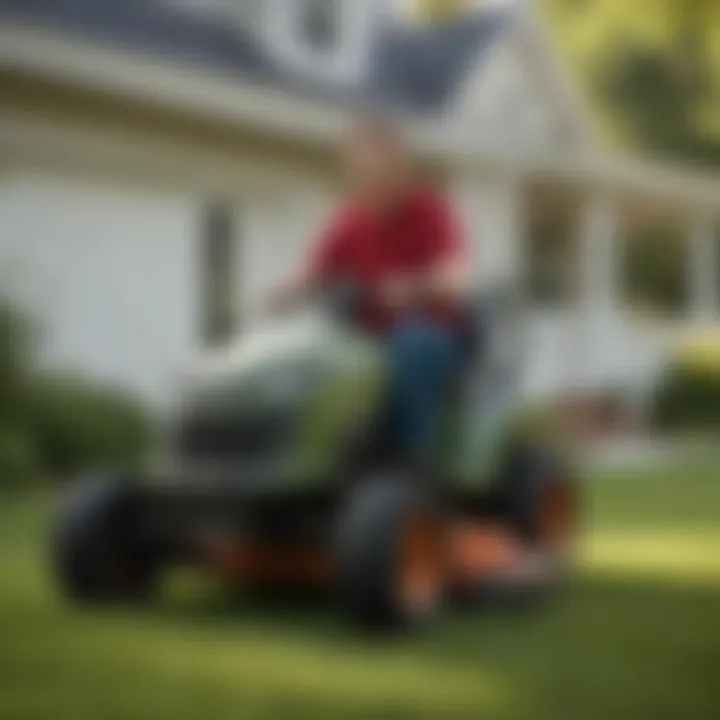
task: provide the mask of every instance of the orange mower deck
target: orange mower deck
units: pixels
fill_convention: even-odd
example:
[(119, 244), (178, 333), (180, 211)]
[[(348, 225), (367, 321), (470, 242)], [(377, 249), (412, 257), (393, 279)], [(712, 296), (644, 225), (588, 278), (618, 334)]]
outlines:
[[(516, 576), (527, 564), (531, 553), (521, 541), (499, 523), (464, 520), (456, 523), (449, 530), (445, 549), (440, 552), (428, 526), (409, 528), (401, 542), (402, 567), (401, 591), (410, 594), (424, 592), (429, 583), (438, 582), (457, 591), (473, 588), (490, 579)], [(333, 579), (333, 564), (331, 552), (324, 548), (261, 543), (255, 540), (216, 536), (212, 542), (205, 543), (202, 559), (223, 576), (233, 581), (275, 585), (310, 590), (322, 590), (330, 587)]]

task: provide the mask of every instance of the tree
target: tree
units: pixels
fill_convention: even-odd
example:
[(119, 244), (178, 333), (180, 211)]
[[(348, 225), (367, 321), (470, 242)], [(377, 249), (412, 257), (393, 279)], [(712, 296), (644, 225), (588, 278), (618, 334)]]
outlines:
[(473, 3), (469, 0), (412, 0), (412, 7), (415, 16), (422, 21), (429, 22), (441, 22), (456, 17), (469, 9)]
[(0, 298), (0, 426), (13, 420), (22, 412), (25, 394), (29, 380), (29, 369), (33, 343), (33, 333), (29, 321), (17, 310)]
[(560, 44), (594, 101), (611, 134), (618, 141), (654, 154), (720, 165), (720, 4), (714, 0), (636, 0), (632, 3), (618, 0), (541, 0)]

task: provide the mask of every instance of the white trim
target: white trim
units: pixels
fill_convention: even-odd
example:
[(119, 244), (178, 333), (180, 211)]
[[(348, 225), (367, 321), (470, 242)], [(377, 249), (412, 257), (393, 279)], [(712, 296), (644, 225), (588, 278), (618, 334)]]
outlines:
[(581, 214), (580, 233), (580, 249), (581, 303), (592, 318), (597, 313), (616, 313), (618, 306), (618, 266), (617, 247), (619, 231), (619, 221), (616, 198), (602, 192), (595, 192), (588, 197)]
[(87, 176), (124, 182), (142, 187), (183, 189), (209, 196), (249, 196), (261, 199), (275, 196), (290, 188), (305, 187), (310, 181), (322, 184), (328, 179), (320, 176), (314, 178), (312, 168), (295, 169), (292, 165), (270, 160), (255, 161), (242, 154), (234, 156), (218, 148), (191, 145), (155, 135), (140, 134), (118, 128), (104, 128), (85, 122), (52, 120), (22, 113), (1, 112), (0, 117), (0, 155), (5, 173), (11, 168), (37, 170), (53, 173)]
[[(537, 81), (538, 70), (545, 71), (541, 82), (536, 82), (542, 89), (554, 113), (560, 115), (576, 133), (576, 139), (564, 146), (571, 152), (595, 148), (597, 144), (595, 128), (580, 99), (580, 95), (558, 58), (547, 36), (547, 32), (534, 10), (524, 7), (507, 20), (508, 25), (476, 59), (461, 86), (447, 120), (448, 126), (459, 127), (469, 120), (464, 116), (472, 103), (472, 96), (485, 81), (498, 56), (508, 51), (520, 59), (529, 79)], [(474, 119), (470, 111), (470, 123)], [(529, 55), (532, 62), (526, 61)]]
[(577, 306), (577, 349), (574, 355), (575, 371), (571, 374), (580, 387), (604, 387), (616, 377), (619, 369), (614, 358), (608, 356), (606, 349), (616, 347), (621, 343), (621, 315), (619, 309), (617, 279), (617, 251), (619, 222), (616, 197), (605, 192), (596, 190), (588, 195), (581, 213), (579, 233), (580, 301)]
[(105, 44), (69, 37), (65, 34), (4, 20), (0, 26), (0, 68), (42, 77), (91, 91), (96, 91), (126, 99), (139, 100), (151, 106), (215, 121), (266, 127), (269, 131), (288, 132), (306, 140), (325, 143), (338, 138), (350, 116), (347, 112), (244, 82), (237, 75), (220, 73), (214, 68), (198, 66), (197, 62), (170, 61), (152, 55), (109, 47)]
[(597, 139), (599, 135), (595, 122), (589, 111), (580, 88), (565, 64), (561, 63), (559, 56), (553, 43), (548, 29), (535, 4), (530, 2), (523, 4), (521, 16), (521, 25), (525, 30), (530, 41), (536, 43), (538, 61), (544, 63), (550, 76), (554, 81), (553, 88), (558, 92), (558, 98), (573, 121), (574, 126), (578, 129), (582, 139), (588, 147), (597, 146)]
[[(189, 65), (114, 49), (5, 21), (0, 25), (0, 68), (111, 96), (212, 123), (252, 128), (319, 147), (336, 145), (353, 116), (351, 110), (326, 106), (242, 82), (237, 78)], [(649, 195), (669, 203), (713, 209), (720, 205), (720, 179), (717, 175), (674, 169), (632, 159), (588, 153), (567, 157), (554, 152), (499, 151), (488, 145), (469, 143), (444, 122), (407, 120), (407, 129), (412, 141), (426, 156), (466, 172), (500, 171), (561, 183), (602, 186), (621, 192)], [(10, 119), (10, 130), (35, 161), (42, 161), (33, 143), (41, 133), (46, 145), (66, 134), (76, 139), (92, 129), (52, 128), (50, 123), (30, 116), (28, 128), (19, 127)], [(211, 153), (196, 151), (206, 167), (213, 165), (212, 175), (222, 175), (228, 163), (218, 151), (211, 162)], [(0, 128), (0, 141), (16, 157), (21, 154)], [(89, 154), (80, 141), (78, 150), (83, 158)]]

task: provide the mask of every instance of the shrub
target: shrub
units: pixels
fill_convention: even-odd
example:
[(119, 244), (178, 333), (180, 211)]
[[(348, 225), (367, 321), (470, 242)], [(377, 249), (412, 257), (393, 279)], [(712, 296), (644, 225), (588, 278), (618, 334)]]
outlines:
[(33, 329), (27, 318), (0, 297), (0, 489), (22, 486), (35, 477), (37, 468), (37, 457), (32, 439), (25, 426), (25, 415), (30, 389), (30, 368), (33, 345)]
[(53, 376), (39, 379), (34, 387), (29, 420), (32, 434), (37, 446), (40, 464), (45, 471), (57, 476), (64, 476), (91, 467), (111, 466), (118, 469), (130, 470), (136, 468), (146, 455), (151, 437), (151, 423), (148, 414), (139, 402), (122, 391), (69, 376)]
[(33, 345), (33, 329), (28, 319), (0, 298), (0, 423), (4, 426), (16, 420), (23, 410), (29, 389), (29, 375)]
[(657, 388), (653, 403), (653, 417), (656, 425), (663, 429), (675, 431), (681, 430), (700, 431), (720, 431), (720, 337), (711, 336), (697, 339), (685, 344), (673, 357)]
[(0, 490), (5, 490), (27, 486), (32, 481), (39, 476), (38, 461), (36, 449), (30, 435), (18, 427), (10, 426), (1, 426), (0, 431)]
[(19, 485), (39, 476), (63, 476), (89, 467), (110, 466), (123, 470), (135, 468), (146, 454), (151, 436), (150, 418), (141, 404), (127, 393), (74, 376), (51, 375), (37, 372), (33, 367), (36, 335), (33, 323), (0, 296), (0, 488)]

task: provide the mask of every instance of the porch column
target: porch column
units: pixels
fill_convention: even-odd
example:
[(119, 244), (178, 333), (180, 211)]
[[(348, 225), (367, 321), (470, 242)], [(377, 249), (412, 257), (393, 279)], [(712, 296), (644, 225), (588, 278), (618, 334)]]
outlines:
[(597, 191), (589, 196), (581, 212), (579, 235), (579, 281), (577, 349), (575, 354), (577, 366), (575, 374), (580, 385), (586, 389), (595, 389), (611, 377), (618, 305), (618, 244), (619, 222), (615, 198), (605, 191)]
[(476, 282), (480, 285), (520, 281), (523, 274), (523, 256), (521, 238), (524, 222), (521, 185), (512, 178), (490, 178), (468, 176), (457, 178), (452, 184), (451, 195), (467, 240)]
[(613, 198), (605, 193), (596, 193), (589, 198), (582, 212), (580, 235), (580, 285), (581, 303), (584, 310), (594, 316), (611, 314), (616, 311), (618, 298), (618, 241), (619, 221)]
[(691, 320), (702, 323), (720, 318), (720, 291), (718, 287), (720, 283), (720, 259), (718, 255), (718, 238), (716, 232), (715, 219), (710, 213), (697, 215), (693, 218), (690, 233), (688, 257), (690, 307)]

